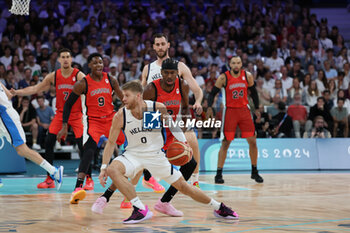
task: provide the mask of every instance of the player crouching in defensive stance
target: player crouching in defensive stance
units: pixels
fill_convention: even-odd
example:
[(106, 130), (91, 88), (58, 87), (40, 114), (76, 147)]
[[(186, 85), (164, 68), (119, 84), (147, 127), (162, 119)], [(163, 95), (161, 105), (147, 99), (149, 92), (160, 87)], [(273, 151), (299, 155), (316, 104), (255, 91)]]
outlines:
[[(151, 111), (154, 119), (159, 119), (167, 125), (176, 139), (181, 142), (186, 142), (186, 138), (180, 128), (171, 124), (172, 119), (168, 114), (164, 104), (151, 101), (144, 101), (142, 97), (143, 90), (141, 84), (136, 81), (132, 81), (123, 85), (122, 90), (124, 95), (123, 100), (125, 107), (119, 110), (113, 119), (107, 144), (104, 151), (99, 181), (104, 188), (108, 175), (120, 191), (132, 204), (134, 208), (131, 216), (122, 222), (126, 224), (138, 223), (151, 218), (154, 214), (141, 201), (137, 196), (134, 187), (127, 178), (132, 178), (140, 171), (144, 168), (148, 170), (156, 177), (164, 180), (173, 186), (178, 190), (198, 202), (209, 205), (214, 209), (214, 213), (215, 217), (237, 220), (239, 215), (228, 207), (207, 196), (204, 192), (193, 186), (187, 183), (179, 171), (173, 168), (167, 159), (163, 151), (161, 150), (164, 144), (162, 129), (147, 129), (143, 128), (143, 121), (144, 111)], [(118, 157), (106, 168), (114, 149), (115, 142), (121, 130), (124, 132), (127, 143), (123, 155)]]

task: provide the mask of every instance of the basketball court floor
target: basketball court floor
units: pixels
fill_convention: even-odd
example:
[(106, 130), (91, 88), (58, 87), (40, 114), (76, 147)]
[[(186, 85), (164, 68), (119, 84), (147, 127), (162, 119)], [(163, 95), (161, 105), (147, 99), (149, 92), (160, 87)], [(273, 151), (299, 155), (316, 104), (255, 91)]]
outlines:
[[(95, 190), (88, 193), (87, 198), (77, 205), (69, 205), (69, 198), (75, 184), (74, 170), (70, 169), (72, 173), (65, 177), (61, 190), (38, 190), (35, 185), (42, 181), (44, 177), (30, 177), (23, 175), (2, 176), (4, 185), (0, 190), (0, 232), (133, 232), (175, 233), (192, 232), (218, 232), (222, 233), (235, 232), (301, 232), (324, 233), (350, 232), (350, 172), (261, 172), (266, 182), (258, 184), (251, 180), (249, 174), (236, 173), (224, 174), (225, 185), (215, 185), (213, 181), (214, 174), (200, 174), (201, 188), (210, 196), (232, 207), (240, 216), (240, 220), (234, 221), (215, 218), (212, 209), (206, 205), (200, 204), (181, 194), (175, 196), (172, 203), (175, 207), (184, 212), (184, 217), (168, 217), (153, 210), (153, 206), (162, 194), (153, 193), (150, 189), (143, 188), (140, 181), (136, 189), (143, 203), (148, 205), (154, 214), (152, 219), (139, 224), (129, 225), (122, 224), (122, 220), (131, 214), (131, 210), (119, 209), (122, 196), (119, 192), (115, 193), (102, 215), (91, 213), (91, 206), (104, 190), (98, 182), (97, 174), (93, 176), (95, 183)], [(168, 187), (167, 183), (160, 181), (164, 186)]]

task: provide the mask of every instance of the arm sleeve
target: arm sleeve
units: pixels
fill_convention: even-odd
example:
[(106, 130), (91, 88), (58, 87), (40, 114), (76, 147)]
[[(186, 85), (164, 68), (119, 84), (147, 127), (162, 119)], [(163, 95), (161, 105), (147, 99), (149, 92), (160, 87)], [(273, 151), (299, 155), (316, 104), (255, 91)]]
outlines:
[(255, 109), (258, 109), (259, 107), (259, 99), (257, 91), (255, 87), (256, 84), (254, 82), (254, 85), (250, 87), (247, 88), (250, 90), (251, 94), (251, 96), (253, 100), (255, 107)]
[(72, 107), (79, 97), (79, 95), (78, 95), (73, 92), (72, 91), (68, 98), (65, 104), (64, 103), (63, 118), (63, 123), (67, 123), (70, 115), (71, 109)]
[(212, 89), (211, 93), (209, 94), (208, 101), (208, 107), (211, 107), (213, 103), (214, 99), (216, 95), (216, 94), (220, 92), (220, 89), (218, 87), (214, 86)]

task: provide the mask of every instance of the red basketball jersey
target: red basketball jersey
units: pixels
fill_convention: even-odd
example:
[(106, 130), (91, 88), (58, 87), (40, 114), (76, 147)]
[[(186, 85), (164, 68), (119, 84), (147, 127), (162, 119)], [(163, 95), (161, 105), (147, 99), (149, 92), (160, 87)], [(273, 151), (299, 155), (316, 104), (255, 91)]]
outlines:
[(161, 79), (160, 79), (153, 81), (154, 86), (155, 84), (156, 90), (156, 101), (159, 102), (163, 103), (166, 107), (168, 112), (173, 118), (173, 120), (175, 120), (180, 111), (181, 105), (182, 96), (181, 95), (181, 87), (180, 80), (178, 77), (175, 81), (175, 85), (173, 89), (170, 93), (163, 90), (160, 84)]
[(103, 77), (100, 81), (96, 81), (91, 78), (90, 74), (86, 75), (87, 90), (85, 95), (85, 99), (84, 103), (86, 114), (89, 117), (100, 118), (104, 118), (109, 116), (115, 113), (112, 98), (112, 94), (113, 90), (107, 73), (103, 72)]
[[(56, 98), (56, 108), (57, 113), (63, 113), (63, 111), (64, 105), (69, 96), (73, 89), (74, 84), (77, 82), (77, 75), (79, 71), (78, 69), (74, 68), (74, 69), (71, 75), (67, 78), (64, 77), (61, 72), (61, 69), (59, 69), (55, 72), (55, 76)], [(71, 112), (75, 116), (77, 116), (77, 118), (81, 118), (82, 112), (81, 101), (80, 97), (72, 107)]]
[(243, 107), (248, 105), (248, 99), (247, 95), (248, 85), (246, 74), (244, 70), (241, 70), (241, 72), (240, 76), (236, 78), (231, 75), (229, 70), (225, 72), (225, 73), (227, 80), (226, 86), (225, 88), (224, 103), (226, 107), (234, 108), (238, 108)]

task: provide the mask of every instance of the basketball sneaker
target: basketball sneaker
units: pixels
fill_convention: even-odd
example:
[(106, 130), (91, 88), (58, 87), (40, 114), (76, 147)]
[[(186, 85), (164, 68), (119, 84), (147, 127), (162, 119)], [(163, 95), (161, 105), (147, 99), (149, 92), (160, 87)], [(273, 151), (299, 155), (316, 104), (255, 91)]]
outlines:
[(61, 187), (63, 179), (63, 173), (64, 167), (62, 166), (58, 167), (57, 166), (55, 172), (52, 176), (51, 174), (51, 180), (52, 178), (55, 182), (57, 186), (57, 190), (59, 190)]
[(91, 209), (93, 213), (94, 212), (99, 214), (103, 214), (103, 211), (107, 204), (107, 199), (103, 196), (102, 196), (98, 198), (97, 199), (94, 204), (93, 204)]
[(48, 175), (45, 180), (37, 185), (38, 190), (39, 189), (42, 189), (55, 188), (55, 183), (54, 179), (50, 178), (52, 177)]
[(155, 210), (166, 215), (172, 216), (175, 217), (181, 217), (183, 216), (183, 212), (176, 209), (171, 203), (167, 202), (161, 202), (160, 198), (154, 207)]
[(132, 208), (132, 203), (124, 197), (123, 201), (121, 203), (120, 208), (123, 209), (128, 209)]
[(1, 178), (0, 179), (0, 189), (3, 185)]
[(84, 187), (83, 185), (83, 189), (86, 190), (94, 190), (94, 182), (90, 176), (88, 174), (86, 177), (86, 182)]
[(75, 189), (72, 193), (70, 203), (73, 204), (78, 204), (79, 201), (84, 199), (86, 196), (86, 192), (83, 188), (77, 187), (79, 188), (75, 188)]
[(222, 175), (216, 175), (215, 178), (215, 183), (218, 184), (223, 184), (224, 183), (224, 179), (223, 179)]
[(219, 210), (214, 210), (214, 215), (215, 217), (229, 219), (234, 220), (238, 220), (239, 218), (238, 214), (230, 208), (226, 206), (222, 203), (221, 204)]
[(200, 189), (199, 183), (200, 182), (196, 181), (191, 185), (195, 186), (195, 187)]
[(161, 193), (165, 192), (165, 188), (156, 181), (153, 176), (147, 181), (143, 178), (142, 183), (145, 188), (149, 188), (153, 189), (153, 191), (157, 193)]
[(125, 224), (132, 224), (141, 222), (149, 219), (152, 218), (153, 214), (148, 208), (147, 204), (145, 207), (147, 209), (143, 210), (142, 210), (136, 207), (135, 206), (131, 216), (127, 219), (124, 219), (123, 222)]
[(263, 183), (263, 178), (259, 175), (257, 171), (256, 172), (252, 172), (251, 175), (251, 179), (253, 179), (258, 183)]

